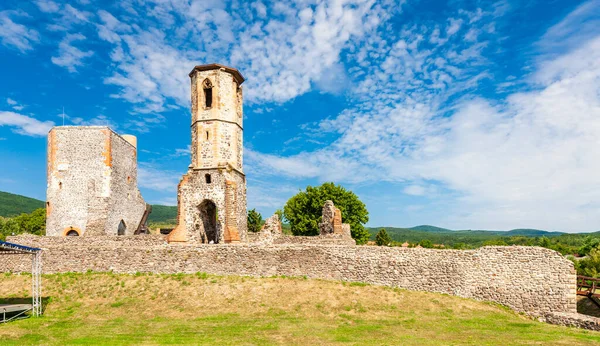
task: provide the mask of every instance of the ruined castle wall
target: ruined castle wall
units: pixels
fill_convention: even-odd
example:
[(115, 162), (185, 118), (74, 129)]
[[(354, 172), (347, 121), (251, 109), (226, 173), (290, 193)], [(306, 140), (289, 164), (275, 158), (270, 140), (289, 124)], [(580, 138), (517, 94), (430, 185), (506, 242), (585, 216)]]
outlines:
[(46, 234), (50, 236), (62, 236), (66, 228), (73, 228), (80, 231), (81, 235), (87, 233), (99, 233), (103, 230), (107, 205), (107, 199), (110, 193), (110, 166), (112, 158), (110, 143), (110, 129), (103, 127), (56, 127), (51, 130), (48, 136), (48, 175), (47, 198), (47, 217)]
[[(540, 316), (552, 312), (576, 313), (576, 274), (572, 263), (554, 251), (537, 247), (486, 247), (475, 250), (448, 250), (359, 246), (317, 245), (196, 245), (192, 246), (172, 245), (136, 246), (124, 240), (121, 247), (117, 242), (90, 244), (81, 238), (63, 240), (72, 242), (68, 246), (45, 243), (45, 237), (34, 243), (23, 237), (8, 237), (10, 241), (43, 248), (44, 273), (71, 271), (79, 272), (92, 271), (112, 271), (120, 273), (149, 272), (159, 273), (198, 272), (260, 276), (282, 275), (361, 282), (403, 288), (412, 290), (438, 292), (499, 303), (518, 311)], [(0, 265), (2, 271), (29, 271), (30, 262), (14, 260)]]
[(116, 235), (119, 222), (123, 219), (127, 227), (127, 234), (133, 234), (145, 210), (145, 204), (137, 187), (137, 167), (136, 148), (107, 127), (101, 126), (65, 126), (52, 128), (48, 137), (48, 176), (47, 199), (47, 217), (46, 236), (62, 236), (71, 228), (77, 230), (81, 236), (99, 236), (109, 234)]
[(106, 234), (117, 235), (118, 227), (121, 220), (126, 224), (126, 235), (133, 235), (145, 211), (146, 205), (138, 188), (137, 181), (137, 149), (121, 137), (115, 133), (111, 132), (111, 143), (112, 159), (110, 189), (111, 192), (107, 208), (108, 212), (105, 226)]

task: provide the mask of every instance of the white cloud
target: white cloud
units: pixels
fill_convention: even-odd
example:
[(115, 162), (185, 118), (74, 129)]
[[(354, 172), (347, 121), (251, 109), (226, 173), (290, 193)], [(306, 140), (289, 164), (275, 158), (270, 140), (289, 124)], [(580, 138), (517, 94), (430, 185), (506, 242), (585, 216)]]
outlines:
[(41, 11), (47, 13), (55, 13), (59, 11), (60, 9), (59, 5), (53, 1), (49, 0), (40, 0), (36, 1), (36, 4), (40, 10)]
[(13, 106), (13, 105), (17, 105), (17, 101), (14, 100), (10, 98), (7, 98), (6, 100), (7, 104)]
[(22, 16), (27, 16), (23, 13), (15, 11), (0, 11), (0, 39), (3, 45), (17, 49), (22, 52), (25, 52), (33, 49), (33, 44), (38, 43), (40, 39), (39, 33), (36, 30), (27, 28), (25, 25), (14, 22), (10, 17)]
[(154, 164), (140, 162), (138, 166), (138, 183), (140, 187), (162, 192), (177, 194), (177, 186), (182, 175), (182, 173), (168, 170), (162, 170), (153, 165)]
[(51, 61), (56, 65), (67, 68), (69, 72), (73, 73), (77, 72), (77, 67), (83, 66), (83, 60), (90, 57), (94, 54), (92, 51), (83, 51), (73, 46), (73, 42), (78, 41), (82, 41), (87, 38), (81, 34), (67, 34), (63, 39), (59, 45), (59, 56), (51, 58)]
[(178, 157), (181, 156), (189, 156), (191, 152), (191, 145), (189, 145), (185, 148), (176, 148), (174, 154), (172, 155)]
[(24, 115), (12, 112), (0, 111), (0, 126), (5, 126), (12, 127), (14, 132), (19, 134), (31, 136), (45, 136), (55, 123), (48, 121), (40, 121), (34, 118)]

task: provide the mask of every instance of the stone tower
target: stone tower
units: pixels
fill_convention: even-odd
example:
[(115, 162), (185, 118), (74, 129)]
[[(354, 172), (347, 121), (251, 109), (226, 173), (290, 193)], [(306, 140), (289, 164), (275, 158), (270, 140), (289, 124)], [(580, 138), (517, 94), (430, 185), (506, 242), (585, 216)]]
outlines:
[(137, 141), (134, 136), (117, 134), (106, 126), (62, 126), (52, 128), (48, 134), (46, 226), (46, 236), (85, 236), (130, 235), (136, 234), (144, 227), (145, 219), (149, 210), (137, 187)]
[(236, 69), (216, 64), (196, 66), (190, 73), (192, 110), (191, 115), (191, 163), (187, 173), (182, 178), (178, 187), (178, 225), (166, 239), (171, 242), (233, 243), (246, 241), (247, 224), (246, 205), (246, 183), (243, 171), (243, 117), (241, 85), (245, 79)]

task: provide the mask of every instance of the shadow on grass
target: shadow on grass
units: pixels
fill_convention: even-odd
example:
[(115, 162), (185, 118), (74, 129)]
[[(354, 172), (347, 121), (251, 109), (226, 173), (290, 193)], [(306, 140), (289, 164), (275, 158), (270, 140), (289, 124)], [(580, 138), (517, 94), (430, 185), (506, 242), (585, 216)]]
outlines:
[[(0, 297), (0, 304), (27, 304), (31, 305), (32, 303), (32, 298), (30, 297), (18, 297), (4, 298)], [(42, 297), (42, 314), (46, 311), (46, 307), (50, 302), (51, 301), (51, 297)]]

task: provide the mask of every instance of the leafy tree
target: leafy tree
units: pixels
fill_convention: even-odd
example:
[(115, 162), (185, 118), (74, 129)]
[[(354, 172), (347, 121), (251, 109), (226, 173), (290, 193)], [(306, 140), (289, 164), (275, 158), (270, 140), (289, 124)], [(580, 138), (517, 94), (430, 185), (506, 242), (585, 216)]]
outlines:
[(377, 234), (375, 238), (376, 240), (376, 244), (379, 246), (388, 246), (391, 244), (392, 240), (389, 236), (384, 228), (381, 228), (379, 232)]
[(305, 191), (301, 191), (297, 194), (288, 200), (284, 207), (284, 217), (290, 223), (292, 234), (297, 235), (311, 236), (319, 234), (318, 224), (321, 220), (322, 216), (322, 209), (325, 201), (332, 200), (335, 206), (339, 208), (342, 214), (342, 222), (350, 224), (352, 237), (356, 240), (357, 244), (363, 244), (367, 242), (370, 236), (364, 225), (368, 220), (368, 212), (365, 206), (353, 192), (347, 190), (339, 185), (329, 182), (317, 187), (308, 186)]
[(22, 214), (13, 218), (0, 218), (0, 238), (3, 239), (10, 235), (15, 235), (23, 233), (29, 233), (39, 235), (45, 234), (45, 222), (46, 212), (44, 208), (35, 209), (31, 214)]
[(600, 248), (600, 238), (596, 238), (591, 236), (589, 236), (585, 238), (583, 243), (577, 252), (581, 255), (588, 255), (591, 251), (592, 250), (596, 248)]
[(433, 248), (433, 244), (431, 240), (427, 239), (423, 239), (425, 240), (421, 240), (418, 245), (419, 245), (424, 248)]
[(600, 278), (600, 248), (593, 248), (586, 257), (578, 260), (574, 260), (576, 270), (578, 275), (582, 275), (596, 278)]
[(248, 211), (247, 222), (247, 226), (249, 231), (254, 232), (259, 232), (261, 229), (263, 222), (262, 215), (254, 209)]

